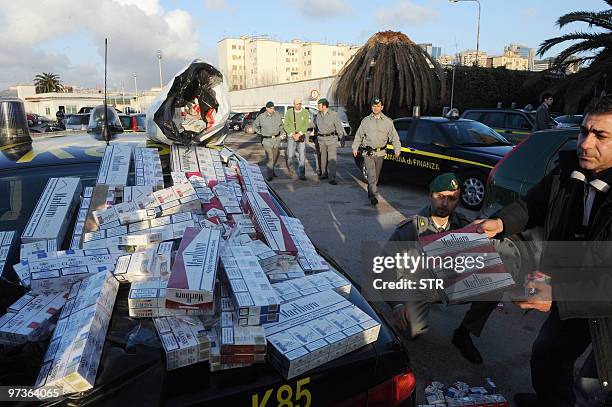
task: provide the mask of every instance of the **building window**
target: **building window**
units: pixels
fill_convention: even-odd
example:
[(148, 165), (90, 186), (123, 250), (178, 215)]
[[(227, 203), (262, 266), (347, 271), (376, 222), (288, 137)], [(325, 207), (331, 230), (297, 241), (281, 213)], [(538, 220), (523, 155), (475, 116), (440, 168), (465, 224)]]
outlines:
[(336, 61), (334, 61), (336, 60), (332, 61), (332, 65), (336, 65)]
[(232, 45), (232, 49), (235, 50), (236, 49), (236, 45)]
[(50, 115), (51, 113), (50, 108), (48, 107), (45, 108), (45, 113), (46, 115)]
[(337, 54), (336, 51), (333, 51), (332, 54), (334, 56), (338, 55)]
[(286, 58), (286, 62), (290, 62), (290, 58)]
[(76, 114), (78, 109), (76, 105), (69, 105), (71, 106), (66, 106), (66, 113), (69, 114)]

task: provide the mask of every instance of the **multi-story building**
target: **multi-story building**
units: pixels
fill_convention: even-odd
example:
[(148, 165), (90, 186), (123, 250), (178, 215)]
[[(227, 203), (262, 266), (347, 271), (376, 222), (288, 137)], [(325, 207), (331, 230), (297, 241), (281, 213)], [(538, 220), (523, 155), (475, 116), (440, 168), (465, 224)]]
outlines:
[(453, 56), (449, 55), (442, 55), (437, 58), (438, 63), (439, 63), (444, 66), (449, 66), (455, 64), (456, 60), (457, 59)]
[(226, 38), (218, 42), (219, 68), (227, 79), (230, 90), (234, 90), (329, 76), (336, 75), (360, 47), (345, 44), (329, 45), (316, 42), (307, 42), (299, 40), (293, 40), (289, 42), (276, 41), (265, 37), (251, 37), (243, 36), (239, 38)]
[(519, 55), (519, 56), (528, 60), (528, 69), (533, 70), (535, 54), (535, 50), (527, 46), (519, 44), (509, 44), (504, 47), (504, 52), (512, 52)]
[(434, 46), (430, 43), (426, 43), (424, 44), (418, 44), (421, 48), (425, 50), (433, 59), (438, 59), (442, 54), (441, 49), (442, 51), (441, 47), (435, 46)]
[(487, 53), (482, 51), (478, 52), (474, 50), (467, 50), (460, 53), (459, 58), (460, 65), (467, 66), (471, 66), (476, 65), (476, 61), (478, 58), (478, 67), (487, 67)]
[(513, 70), (529, 70), (529, 60), (514, 52), (506, 50), (503, 55), (489, 58), (490, 63), (487, 65), (493, 68), (502, 67)]

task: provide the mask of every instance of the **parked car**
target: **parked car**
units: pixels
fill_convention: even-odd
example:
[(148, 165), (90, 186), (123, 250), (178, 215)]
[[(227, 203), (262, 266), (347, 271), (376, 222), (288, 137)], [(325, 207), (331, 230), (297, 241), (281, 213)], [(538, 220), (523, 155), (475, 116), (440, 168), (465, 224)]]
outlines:
[(138, 114), (119, 114), (119, 118), (121, 122), (124, 132), (143, 132), (147, 130), (145, 125), (146, 119), (146, 114), (140, 113)]
[(238, 131), (243, 130), (245, 123), (245, 117), (249, 114), (247, 113), (235, 113), (229, 117), (228, 122), (229, 128), (235, 131)]
[(555, 121), (558, 123), (557, 128), (576, 128), (580, 127), (584, 117), (583, 115), (562, 115), (555, 118)]
[[(461, 202), (468, 209), (479, 209), (486, 198), (485, 185), (489, 172), (512, 148), (512, 144), (492, 129), (481, 123), (471, 120), (440, 117), (409, 117), (394, 120), (394, 125), (399, 135), (402, 146), (400, 158), (395, 156), (392, 145), (387, 145), (387, 152), (380, 177), (396, 177), (409, 183), (427, 185), (438, 175), (445, 172), (455, 172), (461, 180)], [(355, 161), (366, 180), (368, 175), (362, 157), (356, 157)]]
[(66, 130), (74, 131), (76, 130), (83, 131), (87, 130), (87, 128), (89, 121), (90, 115), (88, 112), (83, 114), (74, 114), (69, 117), (66, 122)]
[(463, 112), (461, 118), (478, 121), (492, 128), (513, 144), (517, 144), (530, 134), (535, 120), (535, 111), (531, 110), (517, 109), (499, 109), (494, 108), (490, 109), (468, 109)]
[(77, 113), (79, 114), (83, 114), (87, 113), (87, 114), (91, 113), (92, 109), (93, 111), (95, 107), (89, 106), (85, 107), (81, 107)]

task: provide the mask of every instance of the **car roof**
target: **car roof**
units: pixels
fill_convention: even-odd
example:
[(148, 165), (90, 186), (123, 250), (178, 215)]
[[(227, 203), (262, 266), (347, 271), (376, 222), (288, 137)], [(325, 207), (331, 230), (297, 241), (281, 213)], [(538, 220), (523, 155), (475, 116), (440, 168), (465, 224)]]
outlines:
[(520, 112), (529, 114), (530, 113), (535, 113), (535, 110), (528, 110), (517, 108), (470, 108), (466, 110), (462, 113), (478, 111), (485, 112)]
[(460, 122), (474, 122), (474, 120), (457, 118), (459, 119), (450, 119), (445, 117), (431, 116), (422, 116), (418, 117), (405, 117), (394, 119), (394, 122), (398, 121), (402, 121), (417, 120), (415, 119), (429, 121), (437, 123)]

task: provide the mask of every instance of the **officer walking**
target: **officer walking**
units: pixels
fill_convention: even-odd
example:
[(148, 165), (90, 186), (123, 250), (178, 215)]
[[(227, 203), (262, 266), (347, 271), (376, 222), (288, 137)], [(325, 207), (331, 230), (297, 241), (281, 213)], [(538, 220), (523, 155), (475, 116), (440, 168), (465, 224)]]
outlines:
[(264, 148), (266, 156), (267, 176), (267, 181), (271, 181), (276, 175), (274, 171), (280, 153), (281, 135), (284, 130), (281, 116), (274, 108), (274, 104), (271, 100), (266, 103), (266, 111), (263, 113), (258, 115), (253, 124), (254, 131), (262, 137), (262, 144)]
[(321, 155), (320, 161), (322, 174), (318, 177), (321, 180), (329, 178), (330, 185), (337, 185), (336, 176), (337, 152), (337, 147), (338, 137), (341, 137), (341, 146), (344, 146), (346, 135), (337, 112), (329, 110), (329, 103), (327, 99), (321, 98), (318, 102), (318, 112), (314, 120), (314, 131), (318, 141)]
[[(462, 228), (471, 223), (463, 214), (455, 211), (461, 197), (460, 182), (453, 173), (444, 173), (435, 178), (429, 186), (430, 194), (430, 205), (424, 208), (419, 213), (401, 222), (389, 240), (394, 241), (417, 242), (420, 237)], [(410, 297), (408, 301), (402, 302), (388, 302), (392, 308), (396, 326), (413, 338), (427, 331), (427, 324), (430, 307), (432, 303), (440, 302), (441, 298), (436, 291), (424, 291), (414, 290), (409, 293)], [(452, 342), (466, 359), (475, 364), (479, 364), (483, 361), (480, 353), (473, 343), (470, 335), (480, 335), (488, 318), (497, 305), (499, 301), (474, 301), (471, 305), (462, 322), (454, 332)], [(406, 278), (415, 279), (414, 275), (408, 276), (398, 275), (398, 278)]]
[(294, 164), (293, 160), (297, 152), (297, 174), (300, 180), (306, 180), (305, 173), (305, 140), (310, 121), (310, 113), (302, 107), (302, 100), (296, 97), (293, 108), (288, 108), (285, 115), (284, 124), (284, 130), (288, 136), (287, 143), (287, 164), (289, 172), (289, 176), (293, 178), (294, 170)]
[(383, 107), (382, 101), (379, 98), (375, 97), (371, 99), (371, 107), (372, 113), (363, 119), (357, 131), (352, 145), (353, 155), (357, 157), (361, 146), (367, 174), (368, 190), (368, 197), (372, 205), (378, 204), (378, 192), (377, 183), (386, 153), (386, 146), (389, 141), (392, 142), (395, 152), (397, 158), (401, 153), (401, 144), (392, 120), (382, 113)]

